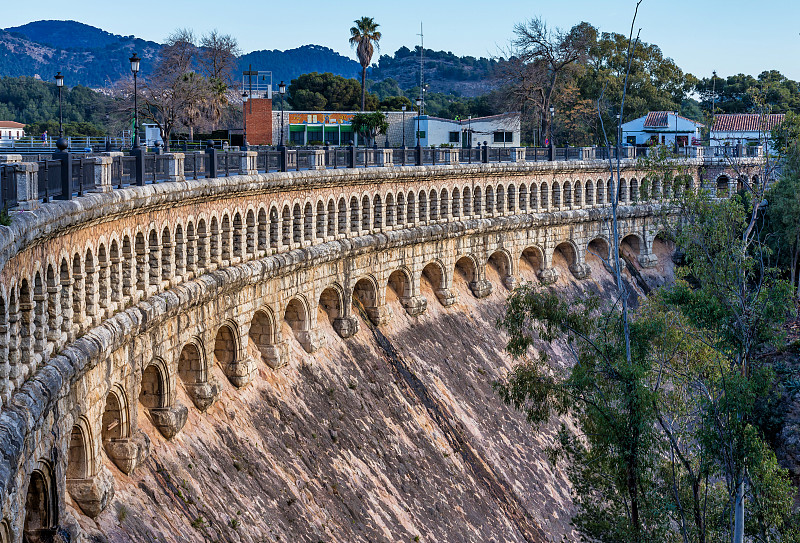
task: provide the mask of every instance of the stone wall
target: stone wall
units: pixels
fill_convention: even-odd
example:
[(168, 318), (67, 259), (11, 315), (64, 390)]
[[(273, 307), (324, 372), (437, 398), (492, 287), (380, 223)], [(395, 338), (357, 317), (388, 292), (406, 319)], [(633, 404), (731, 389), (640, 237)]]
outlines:
[[(484, 277), (490, 260), (508, 288), (515, 286), (522, 258), (546, 280), (555, 279), (554, 253), (565, 257), (574, 276), (587, 277), (586, 250), (608, 252), (608, 194), (614, 190), (601, 163), (575, 161), (567, 163), (497, 164), (306, 171), (147, 185), (42, 205), (37, 211), (15, 214), (11, 227), (0, 227), (0, 493), (3, 508), (0, 541), (21, 541), (23, 533), (54, 528), (68, 492), (86, 515), (95, 516), (113, 497), (113, 478), (101, 460), (104, 454), (123, 473), (134, 471), (150, 451), (149, 438), (139, 430), (138, 413), (144, 413), (167, 439), (178, 434), (190, 409), (205, 410), (216, 400), (221, 385), (210, 378), (210, 366), (219, 367), (236, 388), (251, 382), (257, 362), (245, 347), (252, 340), (263, 362), (275, 369), (285, 365), (292, 341), (311, 353), (320, 347), (317, 312), (326, 312), (342, 339), (352, 336), (359, 324), (351, 313), (351, 300), (358, 299), (378, 326), (392, 319), (385, 302), (388, 289), (394, 290), (409, 315), (421, 314), (431, 304), (452, 305), (457, 269), (474, 297), (485, 297), (493, 288)], [(619, 210), (621, 236), (637, 248), (642, 266), (652, 265), (652, 242), (664, 225), (661, 187), (644, 196), (639, 190), (641, 175), (633, 161), (625, 164)], [(423, 275), (434, 287), (435, 301), (419, 294)], [(181, 405), (176, 398), (177, 387), (184, 387), (194, 406)]]

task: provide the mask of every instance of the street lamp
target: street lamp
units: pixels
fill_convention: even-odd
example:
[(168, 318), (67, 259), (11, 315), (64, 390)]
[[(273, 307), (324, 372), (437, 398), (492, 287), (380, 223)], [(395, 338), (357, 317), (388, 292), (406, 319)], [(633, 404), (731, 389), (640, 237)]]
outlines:
[(280, 147), (284, 147), (284, 104), (283, 102), (286, 91), (286, 85), (282, 80), (279, 85), (279, 94), (281, 98), (281, 124)]
[(468, 152), (468, 161), (471, 165), (471, 155), (472, 157), (471, 148), (471, 121), (472, 115), (468, 115), (468, 122), (467, 141), (467, 145), (465, 146)]
[(140, 59), (135, 52), (129, 59), (131, 66), (131, 70), (134, 77), (134, 140), (133, 149), (140, 149), (140, 144), (138, 130), (138, 74), (141, 59)]
[(405, 149), (406, 136), (405, 135), (405, 113), (407, 109), (407, 107), (408, 106), (404, 105), (400, 108), (402, 109), (402, 125), (403, 133), (402, 144), (402, 148)]
[(62, 90), (64, 82), (64, 77), (60, 71), (55, 75), (56, 85), (58, 89), (59, 101), (59, 138), (57, 142), (57, 146), (64, 144), (64, 149), (58, 148), (63, 151), (67, 147), (66, 143), (63, 139), (63, 118), (62, 95)]

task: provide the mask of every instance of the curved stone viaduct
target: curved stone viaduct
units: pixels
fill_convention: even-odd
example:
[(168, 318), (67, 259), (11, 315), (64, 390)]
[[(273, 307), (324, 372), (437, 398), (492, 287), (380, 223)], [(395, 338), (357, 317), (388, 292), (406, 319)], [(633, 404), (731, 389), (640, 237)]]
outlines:
[[(277, 173), (135, 187), (48, 204), (35, 211), (15, 214), (12, 226), (0, 228), (0, 494), (0, 543), (36, 540), (58, 525), (68, 493), (85, 515), (96, 516), (113, 497), (113, 470), (131, 473), (149, 452), (150, 442), (142, 428), (152, 424), (168, 439), (181, 430), (189, 408), (203, 411), (212, 404), (223, 386), (245, 387), (262, 363), (276, 370), (286, 363), (289, 342), (298, 341), (308, 353), (319, 347), (318, 318), (328, 318), (343, 339), (359, 327), (351, 305), (356, 298), (378, 326), (392, 317), (385, 304), (386, 289), (394, 289), (410, 315), (422, 313), (430, 303), (453, 304), (452, 282), (465, 279), (476, 298), (487, 295), (493, 287), (485, 278), (486, 265), (495, 266), (511, 289), (523, 258), (545, 279), (554, 279), (553, 254), (562, 251), (575, 277), (586, 277), (585, 255), (589, 248), (608, 254), (609, 181), (606, 162), (557, 162), (530, 164), (491, 164)], [(620, 190), (620, 232), (645, 267), (653, 262), (652, 245), (660, 222), (654, 218), (664, 191), (656, 185), (649, 195), (639, 193), (641, 176), (632, 160), (625, 165)], [(220, 365), (231, 384), (218, 383), (209, 377), (212, 364)], [(195, 405), (185, 407), (175, 400), (178, 387), (184, 387)], [(431, 282), (437, 301), (420, 296), (420, 281)], [(697, 183), (706, 171), (701, 160), (692, 166)], [(720, 167), (711, 180), (725, 174)]]

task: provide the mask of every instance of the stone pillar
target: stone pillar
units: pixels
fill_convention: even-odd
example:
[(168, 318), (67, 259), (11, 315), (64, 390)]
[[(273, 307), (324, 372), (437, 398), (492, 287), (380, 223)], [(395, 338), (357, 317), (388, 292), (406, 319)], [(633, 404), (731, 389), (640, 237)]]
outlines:
[(441, 164), (450, 165), (455, 165), (459, 164), (459, 149), (455, 148), (442, 148), (441, 151)]
[(111, 178), (111, 171), (113, 160), (113, 158), (105, 156), (98, 157), (93, 157), (93, 174), (94, 188), (92, 192), (110, 192), (113, 188)]
[(376, 166), (381, 167), (389, 167), (393, 166), (393, 153), (391, 149), (387, 149), (378, 149), (374, 150), (375, 155), (375, 162)]
[(585, 161), (593, 159), (593, 147), (580, 147), (578, 149), (579, 159)]
[(0, 154), (0, 164), (19, 163), (23, 161), (22, 155), (18, 154)]
[(292, 169), (296, 169), (297, 165), (297, 151), (288, 149), (286, 151), (287, 156), (286, 161), (286, 170)]
[(91, 518), (95, 518), (99, 513), (103, 511), (112, 500), (114, 495), (114, 481), (113, 476), (108, 468), (102, 466), (96, 475), (83, 479), (66, 479), (66, 486), (68, 491), (83, 513)]
[(558, 269), (551, 267), (540, 270), (537, 274), (539, 278), (542, 283), (547, 284), (554, 283), (559, 277)]
[(314, 170), (321, 170), (326, 168), (325, 159), (325, 150), (320, 149), (310, 151), (308, 158), (309, 162), (309, 169)]
[(162, 156), (166, 157), (165, 164), (166, 173), (168, 181), (173, 182), (180, 182), (185, 181), (185, 153), (169, 153)]
[(526, 161), (526, 150), (522, 146), (518, 148), (510, 148), (510, 162), (521, 163)]
[(34, 163), (20, 162), (11, 164), (13, 180), (13, 185), (16, 191), (17, 205), (22, 211), (32, 211), (39, 208), (38, 191), (38, 164)]
[(241, 158), (239, 174), (242, 175), (255, 175), (258, 173), (257, 168), (257, 161), (258, 151), (243, 151), (241, 154)]

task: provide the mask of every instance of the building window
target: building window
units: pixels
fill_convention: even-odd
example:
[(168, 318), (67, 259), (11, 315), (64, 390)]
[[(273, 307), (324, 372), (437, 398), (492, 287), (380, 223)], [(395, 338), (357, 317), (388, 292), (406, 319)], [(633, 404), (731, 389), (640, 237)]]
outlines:
[(636, 136), (627, 136), (627, 144), (630, 145), (636, 145)]
[(507, 131), (495, 131), (493, 137), (494, 135), (494, 143), (513, 143), (513, 132)]
[(426, 137), (426, 131), (418, 131), (417, 133), (417, 137), (420, 139), (425, 139)]
[(459, 141), (460, 132), (455, 131), (451, 131), (450, 133), (449, 131), (449, 143), (458, 143)]

